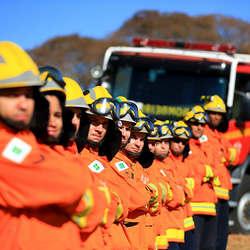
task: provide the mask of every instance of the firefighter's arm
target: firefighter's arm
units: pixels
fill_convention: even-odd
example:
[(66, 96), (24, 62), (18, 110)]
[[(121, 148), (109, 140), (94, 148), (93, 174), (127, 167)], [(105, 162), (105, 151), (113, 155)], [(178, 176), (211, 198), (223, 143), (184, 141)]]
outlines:
[(150, 194), (150, 199), (148, 203), (149, 212), (152, 214), (155, 214), (159, 212), (161, 203), (161, 198), (159, 192), (159, 187), (157, 187), (157, 185), (153, 183), (149, 183), (146, 185), (146, 189)]
[(79, 226), (80, 230), (83, 232), (91, 232), (98, 226), (103, 224), (105, 220), (105, 217), (107, 213), (107, 209), (110, 207), (109, 191), (107, 190), (102, 186), (97, 186), (99, 187), (94, 187), (83, 195), (77, 207), (75, 212), (71, 217), (72, 221)]
[(15, 163), (1, 157), (0, 158), (0, 166), (1, 164), (0, 173), (0, 205), (4, 207), (23, 208), (36, 208), (42, 206), (53, 205), (57, 205), (63, 208), (63, 207), (74, 204), (81, 198), (84, 188), (82, 183), (84, 183), (84, 174), (80, 168), (75, 167), (71, 168), (67, 165), (58, 164), (58, 161), (47, 161), (45, 155), (40, 154), (32, 159), (21, 164)]
[(237, 165), (237, 164), (239, 161), (240, 153), (240, 149), (233, 146), (227, 139), (223, 138), (222, 141), (223, 146), (225, 150), (224, 159), (224, 160), (227, 164), (225, 165)]

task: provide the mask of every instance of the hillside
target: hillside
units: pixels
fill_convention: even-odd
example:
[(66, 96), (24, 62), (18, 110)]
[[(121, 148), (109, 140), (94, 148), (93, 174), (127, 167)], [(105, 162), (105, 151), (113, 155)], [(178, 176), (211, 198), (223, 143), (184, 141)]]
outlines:
[(39, 65), (53, 65), (59, 68), (63, 71), (64, 75), (71, 76), (85, 85), (87, 85), (90, 79), (89, 71), (91, 67), (98, 63), (101, 64), (105, 49), (112, 45), (116, 45), (129, 44), (132, 37), (136, 36), (167, 39), (173, 39), (183, 41), (200, 41), (216, 43), (226, 42), (231, 43), (237, 46), (239, 52), (246, 53), (250, 53), (250, 24), (239, 19), (218, 15), (196, 16), (192, 16), (182, 13), (161, 13), (157, 11), (141, 11), (136, 13), (117, 30), (102, 40), (84, 37), (75, 34), (68, 36), (56, 37), (47, 41), (39, 47), (32, 49), (30, 52), (32, 56)]

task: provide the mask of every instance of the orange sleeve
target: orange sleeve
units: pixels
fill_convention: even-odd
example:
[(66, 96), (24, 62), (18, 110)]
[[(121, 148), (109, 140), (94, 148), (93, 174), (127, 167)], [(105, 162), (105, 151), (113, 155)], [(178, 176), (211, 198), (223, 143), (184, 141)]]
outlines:
[[(39, 148), (32, 134), (26, 134), (20, 137), (16, 136), (15, 137), (5, 134), (0, 131), (1, 140), (0, 145), (1, 156), (0, 157), (0, 205), (4, 207), (13, 207), (17, 208), (36, 207), (51, 205), (58, 205), (62, 207), (75, 204), (79, 201), (84, 191), (84, 172), (79, 165), (68, 162), (65, 158), (60, 156), (47, 147)], [(20, 154), (20, 149), (22, 156), (20, 161), (19, 155), (16, 159), (11, 150), (16, 150), (16, 152)], [(26, 148), (26, 152), (22, 152)]]

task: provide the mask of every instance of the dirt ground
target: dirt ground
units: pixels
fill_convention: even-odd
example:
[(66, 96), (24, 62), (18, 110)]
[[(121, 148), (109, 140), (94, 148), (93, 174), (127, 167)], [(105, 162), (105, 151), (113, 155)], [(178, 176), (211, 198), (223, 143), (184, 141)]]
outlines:
[(232, 234), (230, 234), (229, 237), (227, 248), (227, 250), (250, 250), (250, 235)]

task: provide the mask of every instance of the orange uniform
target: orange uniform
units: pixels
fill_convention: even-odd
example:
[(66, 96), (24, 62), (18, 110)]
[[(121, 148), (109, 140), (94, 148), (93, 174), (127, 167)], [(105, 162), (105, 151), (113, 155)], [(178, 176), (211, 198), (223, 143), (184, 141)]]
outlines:
[(229, 192), (232, 188), (232, 186), (230, 174), (227, 168), (229, 164), (233, 164), (233, 165), (237, 164), (238, 159), (239, 155), (237, 152), (237, 150), (230, 145), (229, 141), (223, 138), (222, 133), (221, 133), (216, 130), (211, 130), (208, 125), (205, 128), (204, 134), (208, 137), (210, 142), (213, 146), (214, 152), (214, 157), (216, 161), (214, 166), (215, 170), (218, 175), (220, 183), (220, 185), (214, 187), (215, 189), (216, 194), (219, 199), (229, 200)]
[[(120, 152), (119, 151), (111, 163), (112, 168), (127, 181), (129, 189), (131, 189), (128, 207), (129, 212), (127, 218), (125, 219), (125, 223), (127, 230), (133, 249), (139, 250), (154, 249), (155, 232), (153, 228), (153, 222), (148, 212), (147, 204), (149, 203), (150, 197), (150, 193), (146, 189), (145, 185), (149, 182), (149, 178), (142, 167), (138, 162), (134, 162), (127, 157), (124, 153)], [(127, 191), (128, 188), (124, 189)]]
[(1, 124), (0, 131), (1, 140), (0, 145), (1, 155), (0, 159), (1, 163), (0, 174), (0, 231), (1, 249), (5, 250), (26, 249), (51, 249), (55, 250), (70, 249), (80, 249), (81, 245), (79, 230), (78, 226), (71, 221), (71, 216), (79, 207), (79, 202), (86, 188), (84, 181), (85, 179), (85, 173), (78, 164), (71, 161), (67, 161), (53, 150), (46, 146), (39, 147), (32, 133), (28, 131), (14, 132)]
[(204, 135), (198, 139), (190, 139), (189, 145), (190, 143), (191, 154), (189, 155), (190, 159), (193, 163), (193, 170), (196, 178), (194, 179), (196, 180), (194, 188), (194, 195), (191, 200), (191, 205), (193, 214), (208, 215), (212, 215), (212, 216), (216, 215), (216, 211), (215, 204), (217, 202), (217, 198), (213, 186), (213, 182), (216, 174), (212, 170), (214, 163), (213, 151), (211, 143), (208, 140), (207, 136)]
[[(82, 158), (84, 158), (88, 167), (94, 178), (98, 182), (103, 185), (107, 187), (112, 191), (110, 199), (110, 203), (106, 211), (106, 217), (104, 223), (105, 228), (99, 228), (90, 236), (85, 245), (87, 249), (106, 249), (127, 250), (131, 249), (131, 245), (128, 239), (125, 228), (123, 224), (118, 221), (128, 214), (127, 201), (129, 196), (129, 192), (124, 192), (126, 185), (123, 178), (116, 173), (110, 166), (110, 164), (105, 157), (98, 156), (98, 152), (94, 150), (87, 146), (81, 153)], [(115, 223), (115, 216), (120, 203), (122, 205), (122, 209), (119, 219), (118, 217)]]
[(184, 211), (185, 215), (184, 224), (184, 230), (187, 231), (194, 229), (194, 223), (192, 217), (192, 210), (190, 204), (190, 200), (192, 199), (193, 195), (193, 187), (194, 186), (190, 187), (189, 182), (190, 179), (195, 184), (194, 175), (192, 164), (193, 164), (189, 157), (187, 157), (183, 162), (182, 156), (178, 157), (176, 157), (172, 154), (171, 153), (167, 159), (168, 164), (172, 167), (174, 175), (174, 177), (177, 183), (178, 184), (182, 186), (184, 190), (186, 198), (185, 200)]
[[(160, 237), (161, 240), (158, 245), (158, 249), (166, 249), (168, 241), (171, 242), (184, 242), (184, 227), (183, 223), (184, 219), (184, 215), (183, 208), (185, 197), (183, 188), (176, 184), (175, 179), (174, 181), (172, 170), (167, 166), (166, 159), (162, 160), (155, 159), (152, 165), (147, 170), (150, 176), (152, 176), (159, 181), (157, 182), (167, 186), (166, 201), (162, 203), (160, 214), (155, 217), (155, 221), (157, 230), (157, 234), (161, 236), (165, 236), (167, 238), (166, 243), (164, 240), (164, 238)], [(167, 244), (164, 246), (163, 242)]]

